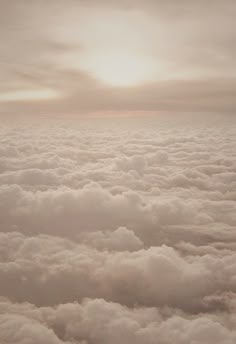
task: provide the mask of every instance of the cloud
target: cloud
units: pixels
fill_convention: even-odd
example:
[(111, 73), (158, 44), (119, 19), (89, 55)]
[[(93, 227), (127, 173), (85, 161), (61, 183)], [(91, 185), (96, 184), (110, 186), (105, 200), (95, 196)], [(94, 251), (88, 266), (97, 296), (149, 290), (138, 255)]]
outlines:
[(28, 343), (42, 344), (46, 342), (49, 342), (53, 344), (61, 344), (65, 341), (61, 341), (54, 333), (54, 332), (38, 322), (32, 320), (26, 317), (19, 315), (12, 314), (10, 315), (4, 315), (0, 316), (0, 322), (1, 338), (4, 342), (19, 343), (25, 344)]
[(79, 119), (48, 119), (44, 124), (32, 119), (18, 122), (5, 121), (0, 129), (0, 293), (0, 325), (1, 339), (6, 342), (17, 343), (118, 344), (121, 340), (125, 343), (156, 343), (156, 337), (161, 344), (222, 343), (233, 344), (235, 340), (235, 297), (236, 291), (235, 220), (235, 178), (236, 174), (234, 154), (235, 136), (234, 117), (203, 116), (195, 119), (184, 116), (163, 116), (157, 117), (95, 117)]
[(107, 231), (105, 232), (101, 231), (89, 233), (85, 233), (82, 236), (82, 242), (90, 246), (100, 249), (105, 249), (119, 251), (126, 251), (124, 250), (130, 251), (137, 250), (142, 248), (143, 244), (139, 237), (137, 237), (133, 231), (128, 229), (124, 227), (120, 227), (113, 232)]
[[(186, 251), (187, 255), (183, 257), (174, 249), (165, 245), (143, 249), (140, 244), (140, 240), (128, 231), (120, 228), (104, 239), (104, 234), (93, 233), (87, 236), (87, 241), (79, 244), (53, 236), (42, 236), (26, 237), (19, 233), (9, 233), (1, 235), (1, 254), (2, 264), (0, 274), (2, 282), (0, 290), (2, 295), (8, 296), (11, 300), (21, 302), (27, 299), (34, 304), (43, 305), (70, 302), (88, 297), (94, 297), (103, 298), (129, 306), (137, 304), (143, 306), (162, 306), (166, 305), (194, 313), (207, 310), (212, 305), (204, 300), (211, 295), (231, 291), (236, 292), (235, 277), (235, 253), (230, 250), (225, 250), (223, 255), (209, 247), (198, 257), (198, 251), (191, 247), (191, 252)], [(13, 278), (15, 282), (10, 287), (9, 283)], [(58, 284), (61, 288), (56, 290)], [(117, 237), (119, 232), (119, 242)]]
[[(49, 89), (60, 96), (56, 99), (33, 101), (29, 98), (24, 104), (16, 101), (1, 104), (1, 114), (10, 113), (16, 116), (20, 113), (40, 115), (47, 113), (59, 114), (101, 111), (126, 111), (130, 110), (159, 111), (192, 111), (235, 112), (235, 52), (234, 43), (235, 39), (234, 20), (236, 8), (234, 0), (223, 1), (219, 0), (206, 6), (204, 1), (163, 1), (99, 1), (90, 1), (88, 5), (81, 1), (40, 1), (27, 4), (20, 0), (14, 5), (5, 0), (2, 0), (1, 39), (3, 48), (1, 70), (1, 93), (13, 94), (27, 90), (45, 92)], [(146, 56), (157, 62), (158, 72), (154, 81), (149, 80), (127, 88), (113, 87), (98, 80), (88, 67), (83, 66), (83, 59), (88, 61), (91, 56), (101, 55), (114, 50), (114, 41), (121, 55)], [(122, 30), (117, 30), (122, 19)], [(97, 35), (93, 34), (96, 29)]]
[[(54, 308), (47, 307), (39, 308), (28, 304), (14, 305), (6, 301), (1, 302), (0, 309), (9, 315), (1, 316), (0, 328), (4, 339), (11, 340), (12, 343), (18, 343), (16, 339), (21, 337), (22, 343), (28, 343), (27, 333), (33, 334), (35, 330), (40, 330), (41, 339), (49, 341), (53, 343), (111, 343), (117, 344), (122, 340), (125, 344), (131, 341), (136, 344), (140, 344), (144, 342), (152, 344), (156, 342), (157, 337), (161, 344), (165, 343), (170, 344), (174, 339), (177, 344), (191, 342), (204, 344), (219, 343), (223, 341), (228, 344), (233, 344), (235, 340), (235, 331), (230, 329), (230, 321), (236, 321), (233, 317), (227, 321), (227, 317), (221, 319), (217, 316), (205, 315), (200, 319), (182, 314), (177, 311), (173, 310), (171, 316), (168, 314), (170, 310), (159, 310), (152, 308), (138, 308), (130, 309), (115, 303), (111, 303), (101, 299), (91, 300), (87, 299), (80, 304), (76, 303), (61, 305)], [(19, 331), (15, 336), (11, 331), (13, 323), (20, 329), (24, 328), (24, 331)], [(38, 338), (31, 336), (35, 343), (41, 343), (39, 335)], [(55, 334), (48, 330), (47, 327), (52, 328)], [(223, 322), (227, 325), (225, 328)]]

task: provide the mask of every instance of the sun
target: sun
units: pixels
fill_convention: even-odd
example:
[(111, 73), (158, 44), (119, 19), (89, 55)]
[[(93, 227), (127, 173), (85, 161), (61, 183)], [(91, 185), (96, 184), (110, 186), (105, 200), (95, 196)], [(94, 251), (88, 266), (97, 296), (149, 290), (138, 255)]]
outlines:
[(121, 87), (128, 87), (138, 85), (153, 79), (155, 67), (154, 61), (147, 57), (133, 54), (123, 53), (107, 52), (109, 53), (97, 54), (89, 57), (86, 64), (87, 69), (92, 75), (100, 80), (104, 83), (112, 86)]

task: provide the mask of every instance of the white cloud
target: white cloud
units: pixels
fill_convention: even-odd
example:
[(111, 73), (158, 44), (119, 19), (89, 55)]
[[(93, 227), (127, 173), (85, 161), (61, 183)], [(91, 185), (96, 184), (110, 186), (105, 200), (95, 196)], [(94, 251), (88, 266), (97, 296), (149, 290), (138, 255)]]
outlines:
[[(136, 344), (147, 343), (152, 344), (156, 343), (157, 337), (160, 344), (170, 344), (174, 341), (178, 344), (186, 344), (190, 343), (203, 344), (223, 343), (232, 344), (235, 342), (236, 335), (235, 331), (231, 329), (231, 325), (235, 323), (235, 317), (227, 318), (227, 316), (220, 318), (219, 315), (215, 316), (208, 314), (204, 315), (200, 319), (195, 316), (191, 317), (176, 310), (171, 309), (137, 308), (130, 309), (126, 307), (100, 299), (86, 299), (81, 304), (75, 303), (60, 305), (54, 308), (48, 307), (38, 308), (28, 304), (12, 304), (6, 301), (0, 302), (0, 327), (3, 338), (14, 343), (20, 343), (16, 339), (20, 338), (22, 343), (41, 343), (43, 339), (51, 343), (76, 343), (80, 344), (91, 343), (119, 344), (121, 341), (126, 344), (131, 342)], [(19, 330), (15, 335), (12, 331), (13, 326)], [(54, 335), (47, 327), (53, 329)], [(56, 334), (61, 340), (55, 338)], [(37, 332), (38, 337), (34, 336)]]
[(0, 293), (4, 298), (0, 305), (0, 331), (4, 342), (25, 344), (42, 343), (98, 344), (141, 343), (155, 344), (158, 337), (160, 344), (189, 344), (234, 343), (236, 278), (235, 231), (235, 180), (236, 176), (235, 153), (235, 124), (223, 119), (199, 123), (172, 119), (155, 119), (139, 118), (139, 124), (133, 119), (99, 119), (95, 118), (46, 123), (4, 124), (0, 129)]
[(130, 251), (137, 250), (142, 248), (143, 244), (139, 237), (137, 237), (133, 231), (128, 229), (124, 227), (120, 227), (113, 231), (100, 231), (89, 233), (85, 233), (81, 236), (82, 242), (92, 247), (100, 249), (105, 249), (119, 251)]

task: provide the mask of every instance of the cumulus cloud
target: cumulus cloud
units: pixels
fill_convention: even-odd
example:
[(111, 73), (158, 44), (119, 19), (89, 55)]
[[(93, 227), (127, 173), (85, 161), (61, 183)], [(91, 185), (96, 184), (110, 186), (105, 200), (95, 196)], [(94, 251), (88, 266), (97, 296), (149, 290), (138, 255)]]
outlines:
[(126, 251), (124, 250), (130, 251), (137, 250), (143, 246), (143, 244), (139, 237), (136, 236), (133, 231), (128, 229), (124, 227), (120, 227), (113, 231), (107, 231), (105, 232), (101, 231), (89, 233), (85, 233), (82, 237), (82, 242), (99, 249), (105, 249), (119, 251)]
[[(128, 238), (127, 230), (119, 229), (105, 239), (96, 233), (87, 237), (86, 244), (76, 244), (70, 241), (53, 236), (42, 236), (26, 237), (19, 233), (7, 233), (1, 235), (1, 254), (2, 264), (0, 272), (2, 283), (0, 289), (2, 295), (7, 296), (16, 301), (23, 301), (27, 299), (33, 303), (41, 305), (80, 300), (87, 296), (92, 297), (101, 297), (130, 306), (137, 304), (148, 306), (161, 306), (166, 305), (194, 312), (207, 309), (204, 297), (220, 292), (236, 291), (235, 276), (235, 254), (230, 250), (225, 250), (223, 255), (218, 255), (212, 250), (208, 248), (204, 254), (198, 256), (194, 249), (184, 257), (180, 256), (176, 249), (164, 245), (140, 250), (140, 240), (130, 233)], [(91, 246), (96, 246), (96, 249), (89, 247), (91, 237)], [(123, 252), (119, 251), (123, 242)], [(9, 287), (12, 280), (16, 281)], [(62, 287), (57, 290), (57, 284)]]
[(0, 330), (3, 343), (40, 343), (95, 344), (142, 343), (155, 344), (158, 337), (160, 344), (181, 343), (205, 344), (220, 343), (234, 344), (236, 338), (235, 327), (236, 262), (235, 203), (236, 170), (235, 159), (235, 122), (233, 118), (224, 119), (210, 118), (198, 121), (160, 116), (156, 118), (122, 119), (94, 118), (80, 120), (54, 121), (43, 124), (33, 121), (24, 125), (17, 123), (4, 123), (0, 129), (0, 293)]
[[(213, 316), (209, 314), (204, 315), (200, 319), (195, 316), (191, 317), (176, 310), (171, 311), (171, 317), (169, 309), (141, 308), (136, 308), (130, 309), (116, 303), (107, 302), (102, 299), (86, 299), (81, 304), (75, 303), (61, 305), (54, 308), (47, 307), (39, 308), (28, 304), (14, 305), (7, 301), (0, 302), (0, 329), (4, 339), (18, 344), (17, 338), (21, 338), (21, 343), (42, 343), (45, 338), (52, 343), (95, 343), (111, 343), (117, 344), (121, 342), (127, 344), (131, 342), (137, 344), (146, 343), (155, 344), (157, 337), (160, 344), (170, 344), (174, 341), (178, 344), (193, 342), (201, 344), (222, 343), (233, 344), (236, 337), (235, 331), (231, 329), (230, 323), (235, 325), (235, 318), (227, 319), (227, 317), (221, 319), (217, 316)], [(20, 331), (16, 334), (12, 333), (12, 325)], [(37, 338), (33, 335), (40, 330)], [(48, 326), (52, 329), (48, 331)]]

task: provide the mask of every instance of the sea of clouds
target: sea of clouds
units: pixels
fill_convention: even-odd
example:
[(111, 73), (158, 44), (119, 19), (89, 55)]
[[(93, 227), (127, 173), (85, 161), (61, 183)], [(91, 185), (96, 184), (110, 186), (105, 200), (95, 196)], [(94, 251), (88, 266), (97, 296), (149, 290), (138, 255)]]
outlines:
[(3, 122), (0, 131), (0, 344), (215, 344), (236, 344), (236, 129), (236, 120), (232, 117), (190, 118), (181, 119), (177, 117), (173, 118), (100, 118), (41, 121)]

